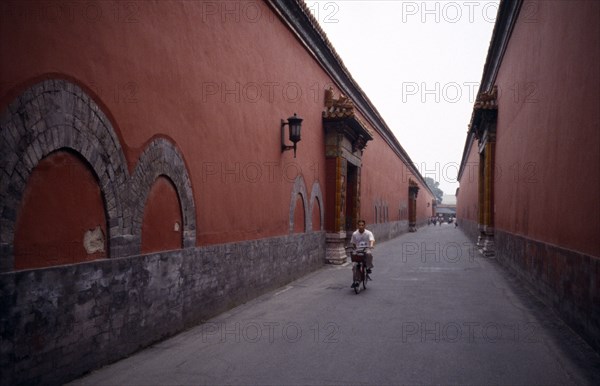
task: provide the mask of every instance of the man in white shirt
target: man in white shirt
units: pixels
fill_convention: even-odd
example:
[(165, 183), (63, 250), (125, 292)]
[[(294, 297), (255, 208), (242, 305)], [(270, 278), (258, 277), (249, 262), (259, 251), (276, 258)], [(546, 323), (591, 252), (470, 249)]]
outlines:
[(363, 220), (358, 220), (358, 229), (352, 234), (351, 243), (355, 249), (358, 248), (366, 248), (366, 252), (367, 273), (371, 273), (371, 269), (373, 268), (373, 263), (372, 265), (373, 257), (371, 251), (374, 246), (375, 239), (373, 233), (365, 228), (367, 223)]

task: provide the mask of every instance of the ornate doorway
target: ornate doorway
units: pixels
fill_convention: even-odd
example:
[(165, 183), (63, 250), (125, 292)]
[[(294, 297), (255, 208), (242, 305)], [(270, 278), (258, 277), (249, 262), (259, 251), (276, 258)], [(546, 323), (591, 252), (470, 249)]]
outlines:
[(326, 199), (325, 226), (327, 233), (326, 259), (332, 264), (343, 264), (346, 260), (345, 247), (349, 233), (353, 231), (360, 216), (360, 180), (362, 155), (368, 141), (374, 137), (355, 113), (352, 101), (342, 95), (337, 99), (333, 99), (333, 89), (328, 89), (325, 95), (325, 109), (323, 113), (323, 124), (325, 132), (326, 170)]
[(416, 221), (417, 202), (417, 198), (419, 187), (417, 183), (411, 179), (409, 179), (409, 190), (408, 194), (409, 200), (408, 208), (409, 228), (409, 232), (417, 232)]
[(481, 253), (485, 256), (491, 257), (495, 256), (494, 235), (494, 184), (495, 150), (497, 111), (498, 107), (497, 102), (497, 89), (495, 85), (491, 91), (482, 93), (478, 96), (475, 104), (473, 126), (471, 129), (475, 134), (479, 144), (479, 153), (480, 157), (479, 164), (478, 193), (478, 223), (479, 233), (477, 245)]

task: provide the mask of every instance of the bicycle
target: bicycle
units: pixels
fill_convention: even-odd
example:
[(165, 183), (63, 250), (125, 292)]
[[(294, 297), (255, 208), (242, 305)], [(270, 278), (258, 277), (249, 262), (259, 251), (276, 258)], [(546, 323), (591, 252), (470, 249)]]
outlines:
[(353, 249), (351, 246), (346, 249), (350, 249), (350, 253), (351, 261), (354, 263), (353, 268), (353, 282), (352, 287), (357, 295), (360, 291), (360, 286), (362, 282), (363, 291), (367, 289), (367, 281), (371, 280), (371, 279), (367, 271), (367, 261), (366, 263), (367, 248), (363, 248)]

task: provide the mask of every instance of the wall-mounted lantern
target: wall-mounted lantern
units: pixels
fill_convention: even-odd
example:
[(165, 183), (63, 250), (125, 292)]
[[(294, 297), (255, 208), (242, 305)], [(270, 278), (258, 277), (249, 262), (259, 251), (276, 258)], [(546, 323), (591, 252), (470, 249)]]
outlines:
[[(301, 123), (304, 120), (296, 116), (296, 113), (294, 113), (293, 117), (289, 117), (287, 122), (281, 119), (281, 146), (282, 152), (293, 149), (294, 151), (294, 158), (296, 158), (296, 151), (297, 147), (296, 145), (301, 139)], [(289, 140), (294, 144), (291, 146), (285, 144), (285, 125), (289, 125)]]

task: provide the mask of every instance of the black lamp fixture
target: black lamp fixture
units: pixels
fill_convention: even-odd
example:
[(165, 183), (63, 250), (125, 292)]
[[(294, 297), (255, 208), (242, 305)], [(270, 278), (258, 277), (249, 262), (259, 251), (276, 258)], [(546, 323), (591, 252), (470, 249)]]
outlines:
[[(301, 139), (301, 124), (304, 119), (297, 117), (296, 113), (294, 113), (293, 117), (289, 117), (287, 121), (281, 120), (281, 148), (282, 153), (287, 150), (294, 149), (294, 158), (296, 158), (296, 145)], [(291, 146), (285, 144), (285, 125), (289, 125), (289, 140), (294, 144)]]

